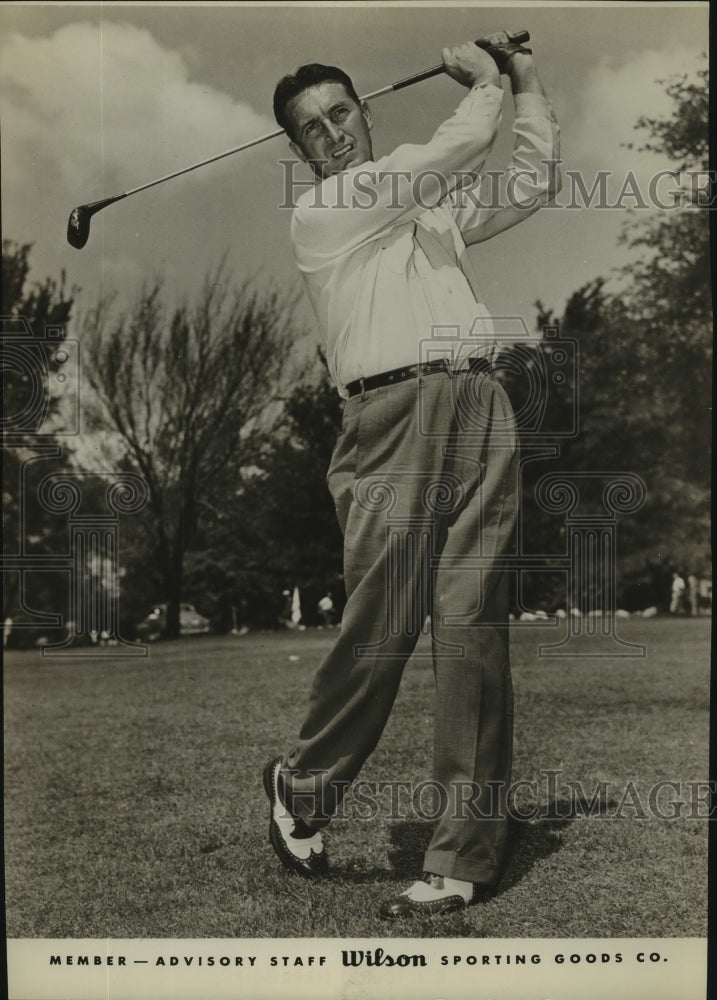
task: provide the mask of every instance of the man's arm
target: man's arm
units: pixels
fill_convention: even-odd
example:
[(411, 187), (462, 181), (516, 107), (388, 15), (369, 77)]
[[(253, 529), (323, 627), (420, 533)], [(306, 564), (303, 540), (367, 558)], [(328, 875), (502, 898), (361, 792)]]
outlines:
[(470, 90), (453, 115), (439, 127), (429, 142), (423, 145), (404, 144), (376, 162), (370, 161), (323, 181), (316, 190), (302, 196), (292, 218), (292, 239), (299, 267), (306, 271), (313, 270), (370, 241), (397, 224), (409, 221), (425, 209), (438, 204), (458, 182), (458, 176), (467, 174), (478, 160), (485, 159), (494, 141), (501, 119), (503, 92), (495, 62), (485, 51), (470, 43), (442, 53), (447, 73)]
[[(466, 245), (484, 241), (523, 221), (557, 196), (562, 183), (559, 169), (560, 149), (560, 135), (557, 123), (542, 86), (531, 53), (516, 52), (508, 66), (515, 103), (515, 118), (513, 129), (515, 140), (513, 155), (505, 176), (505, 189), (499, 192), (491, 191), (481, 196), (480, 187), (471, 191), (456, 191), (454, 197), (454, 214)], [(492, 207), (498, 194), (501, 207)]]

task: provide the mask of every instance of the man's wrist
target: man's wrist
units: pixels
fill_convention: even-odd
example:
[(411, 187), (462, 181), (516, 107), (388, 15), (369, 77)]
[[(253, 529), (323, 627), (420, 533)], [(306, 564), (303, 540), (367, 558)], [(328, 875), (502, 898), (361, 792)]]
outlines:
[(510, 77), (512, 91), (514, 95), (521, 93), (534, 93), (543, 94), (543, 89), (539, 79), (532, 55), (528, 53), (515, 52), (508, 67), (508, 73)]
[(495, 73), (488, 74), (484, 73), (478, 74), (473, 78), (469, 86), (469, 90), (476, 87), (488, 85), (500, 88), (500, 75), (496, 69)]

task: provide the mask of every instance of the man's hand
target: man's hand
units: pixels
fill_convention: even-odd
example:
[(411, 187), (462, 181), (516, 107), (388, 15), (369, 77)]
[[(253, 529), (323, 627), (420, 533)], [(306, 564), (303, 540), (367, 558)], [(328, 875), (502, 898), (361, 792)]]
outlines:
[(486, 51), (495, 61), (499, 72), (509, 75), (513, 94), (526, 93), (533, 93), (546, 96), (541, 84), (533, 61), (532, 50), (508, 41), (508, 35), (504, 32), (498, 32), (487, 36), (485, 40), (488, 44)]
[(452, 48), (443, 48), (442, 57), (445, 70), (454, 80), (469, 88), (481, 84), (492, 84), (500, 87), (500, 76), (496, 62), (488, 53), (471, 42)]
[(484, 41), (488, 43), (486, 50), (495, 61), (500, 73), (507, 73), (512, 75), (513, 65), (516, 61), (520, 62), (523, 57), (531, 57), (531, 50), (510, 41), (506, 32), (497, 32), (485, 37)]

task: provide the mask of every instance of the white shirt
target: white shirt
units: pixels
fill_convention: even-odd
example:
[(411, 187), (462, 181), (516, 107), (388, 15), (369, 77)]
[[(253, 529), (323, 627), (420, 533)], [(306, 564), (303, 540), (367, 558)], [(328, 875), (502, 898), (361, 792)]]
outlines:
[(455, 357), (456, 335), (462, 342), (461, 356), (491, 356), (495, 350), (494, 331), (466, 245), (489, 238), (526, 218), (555, 195), (556, 164), (559, 154), (559, 131), (549, 103), (540, 94), (515, 95), (514, 148), (508, 171), (510, 202), (496, 208), (484, 194), (480, 207), (462, 189), (476, 190), (476, 179), (493, 144), (501, 120), (503, 89), (486, 83), (472, 88), (453, 114), (425, 145), (402, 145), (388, 155), (332, 176), (300, 196), (292, 216), (291, 237), (293, 250), (323, 337), (329, 369), (342, 397), (347, 395), (345, 386), (356, 379), (439, 357)]

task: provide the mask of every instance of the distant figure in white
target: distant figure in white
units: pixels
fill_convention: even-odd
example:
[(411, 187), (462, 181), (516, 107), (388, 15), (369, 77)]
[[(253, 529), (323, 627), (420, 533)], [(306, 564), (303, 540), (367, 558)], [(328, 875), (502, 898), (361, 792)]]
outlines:
[(336, 609), (330, 592), (328, 592), (318, 601), (318, 609), (323, 622), (326, 627), (332, 627), (336, 620)]
[(679, 573), (674, 571), (671, 588), (671, 593), (670, 614), (677, 614), (681, 609), (686, 587), (685, 581)]
[(305, 630), (305, 626), (301, 624), (302, 614), (299, 587), (295, 586), (292, 591), (284, 590), (282, 595), (285, 600), (284, 605), (283, 622), (284, 626), (290, 629), (294, 629)]

